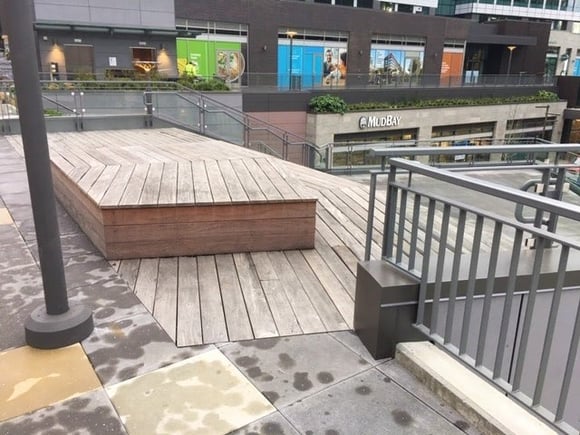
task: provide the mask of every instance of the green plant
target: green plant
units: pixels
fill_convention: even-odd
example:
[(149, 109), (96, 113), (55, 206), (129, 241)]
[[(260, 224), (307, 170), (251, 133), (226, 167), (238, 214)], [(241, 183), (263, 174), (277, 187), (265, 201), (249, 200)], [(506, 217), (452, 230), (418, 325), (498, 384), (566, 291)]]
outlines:
[(206, 80), (188, 76), (184, 75), (178, 80), (178, 83), (188, 88), (200, 91), (229, 91), (229, 87), (227, 85), (224, 81), (216, 78)]
[(558, 95), (550, 91), (540, 90), (536, 95), (524, 96), (492, 97), (468, 98), (442, 98), (427, 100), (406, 100), (394, 102), (367, 102), (352, 104), (348, 105), (347, 110), (351, 112), (375, 110), (387, 110), (409, 108), (421, 108), (442, 107), (465, 106), (488, 105), (511, 104), (520, 104), (546, 102), (554, 102), (559, 101)]
[(57, 109), (49, 108), (45, 109), (44, 110), (44, 115), (50, 117), (58, 116), (62, 116), (63, 114), (62, 112)]
[(347, 111), (348, 107), (345, 101), (341, 98), (337, 96), (327, 94), (327, 95), (318, 96), (311, 99), (309, 103), (309, 107), (312, 112), (319, 113), (339, 113), (343, 114)]

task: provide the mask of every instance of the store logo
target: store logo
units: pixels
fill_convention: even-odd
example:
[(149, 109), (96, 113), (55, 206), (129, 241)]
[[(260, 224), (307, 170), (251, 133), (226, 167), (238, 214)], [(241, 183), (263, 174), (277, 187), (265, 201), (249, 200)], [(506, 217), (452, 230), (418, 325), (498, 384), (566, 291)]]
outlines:
[(401, 116), (390, 115), (381, 117), (373, 116), (363, 116), (359, 118), (359, 129), (373, 128), (384, 127), (391, 127), (400, 125), (401, 120)]

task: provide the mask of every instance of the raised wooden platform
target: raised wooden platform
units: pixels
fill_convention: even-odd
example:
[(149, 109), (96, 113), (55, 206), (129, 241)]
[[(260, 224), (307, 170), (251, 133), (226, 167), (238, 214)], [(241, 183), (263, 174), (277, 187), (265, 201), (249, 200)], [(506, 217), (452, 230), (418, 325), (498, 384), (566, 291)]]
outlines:
[(57, 197), (107, 259), (118, 259), (267, 251), (314, 248), (316, 197), (302, 192), (290, 176), (288, 164), (260, 153), (177, 129), (117, 131), (70, 133), (51, 133), (48, 137)]

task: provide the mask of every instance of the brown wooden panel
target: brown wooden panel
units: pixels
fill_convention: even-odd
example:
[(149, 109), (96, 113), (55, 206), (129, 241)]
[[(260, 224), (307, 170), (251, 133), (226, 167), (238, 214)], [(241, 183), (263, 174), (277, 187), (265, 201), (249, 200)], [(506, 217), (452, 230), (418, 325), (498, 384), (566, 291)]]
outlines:
[(309, 239), (309, 246), (313, 246), (314, 232), (314, 218), (300, 218), (279, 219), (267, 220), (234, 220), (226, 222), (200, 222), (173, 224), (174, 223), (142, 225), (105, 226), (107, 243), (135, 242), (144, 241), (181, 241), (190, 239), (207, 240), (214, 238), (218, 240), (228, 240), (231, 245), (241, 244), (256, 238), (255, 243), (276, 243), (275, 238), (279, 235), (284, 238), (289, 237), (295, 237), (301, 240)]
[(263, 204), (203, 206), (142, 208), (109, 208), (103, 210), (104, 222), (106, 226), (123, 225), (135, 225), (161, 223), (213, 222), (217, 221), (248, 220), (285, 218), (306, 217), (315, 217), (315, 202), (303, 202), (301, 203), (281, 203), (275, 204), (269, 203)]

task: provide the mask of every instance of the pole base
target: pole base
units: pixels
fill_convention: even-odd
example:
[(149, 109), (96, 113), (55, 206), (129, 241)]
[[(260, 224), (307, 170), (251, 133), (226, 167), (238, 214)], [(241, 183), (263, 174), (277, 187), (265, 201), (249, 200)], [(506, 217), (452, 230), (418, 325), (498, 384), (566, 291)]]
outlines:
[(51, 315), (47, 314), (44, 304), (34, 310), (25, 322), (25, 338), (28, 345), (35, 348), (44, 349), (52, 349), (64, 347), (81, 341), (90, 335), (94, 327), (93, 323), (92, 312), (85, 305), (70, 305), (68, 312), (58, 315)]

